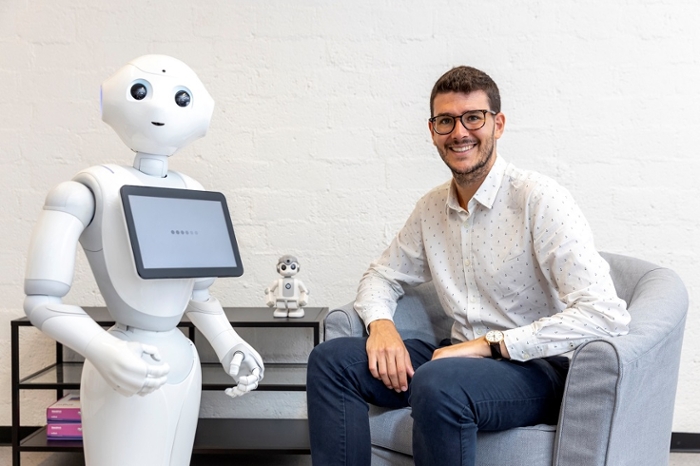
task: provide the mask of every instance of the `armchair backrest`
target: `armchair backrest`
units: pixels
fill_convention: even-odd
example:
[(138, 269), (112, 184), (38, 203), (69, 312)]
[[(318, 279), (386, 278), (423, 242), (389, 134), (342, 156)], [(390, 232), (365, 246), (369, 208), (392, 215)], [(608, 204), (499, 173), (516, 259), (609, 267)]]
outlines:
[(416, 338), (435, 344), (446, 338), (450, 337), (453, 320), (444, 312), (439, 300), (433, 282), (428, 282), (415, 287), (404, 287), (405, 295), (398, 301), (394, 321), (403, 339)]

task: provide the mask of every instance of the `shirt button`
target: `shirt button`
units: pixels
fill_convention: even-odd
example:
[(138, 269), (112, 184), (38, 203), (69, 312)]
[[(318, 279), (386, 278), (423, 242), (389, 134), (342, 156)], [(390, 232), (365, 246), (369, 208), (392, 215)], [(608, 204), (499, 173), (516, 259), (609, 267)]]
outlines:
[(478, 335), (481, 335), (485, 332), (481, 329), (476, 329), (475, 333)]
[(468, 259), (464, 261), (465, 266), (468, 266), (466, 267), (470, 266), (471, 263), (470, 260), (468, 260)]

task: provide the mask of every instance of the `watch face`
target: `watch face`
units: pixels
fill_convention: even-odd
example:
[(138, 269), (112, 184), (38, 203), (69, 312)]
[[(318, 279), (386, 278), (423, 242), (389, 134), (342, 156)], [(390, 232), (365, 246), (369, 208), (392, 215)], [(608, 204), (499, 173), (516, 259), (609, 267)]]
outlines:
[(492, 330), (488, 332), (487, 332), (485, 336), (486, 340), (490, 343), (497, 343), (503, 340), (503, 333), (500, 331), (496, 330)]

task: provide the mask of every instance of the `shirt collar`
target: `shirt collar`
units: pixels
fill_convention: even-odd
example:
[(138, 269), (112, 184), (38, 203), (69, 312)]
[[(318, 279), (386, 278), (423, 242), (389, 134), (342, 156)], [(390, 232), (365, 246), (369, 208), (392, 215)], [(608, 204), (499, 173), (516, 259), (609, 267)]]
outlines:
[[(488, 209), (492, 208), (499, 190), (501, 186), (507, 165), (506, 161), (496, 154), (496, 161), (481, 185), (475, 194), (473, 199)], [(453, 178), (449, 185), (446, 206), (447, 209), (451, 209), (457, 211), (463, 210), (459, 204), (454, 180)]]

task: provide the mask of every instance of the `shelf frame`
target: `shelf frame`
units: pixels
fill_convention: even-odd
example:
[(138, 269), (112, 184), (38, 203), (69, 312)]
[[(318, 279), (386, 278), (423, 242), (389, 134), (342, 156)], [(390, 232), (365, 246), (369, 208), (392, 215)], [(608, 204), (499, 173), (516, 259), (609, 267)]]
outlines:
[[(307, 419), (232, 419), (199, 419), (193, 454), (219, 454), (247, 452), (291, 453), (309, 454)], [(62, 344), (55, 342), (55, 362), (23, 377), (20, 374), (20, 350), (19, 333), (21, 327), (33, 327), (27, 317), (11, 320), (11, 349), (12, 425), (11, 438), (13, 466), (20, 466), (21, 452), (82, 452), (82, 441), (46, 439), (46, 426), (22, 437), (20, 433), (20, 390), (55, 390), (57, 400), (63, 397), (66, 390), (79, 390), (80, 380), (48, 382), (32, 382), (53, 370), (61, 373), (64, 369), (81, 366), (82, 362), (64, 361), (64, 349)], [(305, 308), (306, 314), (303, 318), (273, 318), (271, 309), (250, 307), (225, 307), (224, 311), (233, 327), (274, 328), (311, 328), (313, 332), (313, 346), (319, 345), (322, 337), (322, 324), (328, 312), (328, 307)], [(305, 391), (305, 383), (285, 383), (271, 384), (264, 379), (257, 389), (263, 391)], [(84, 307), (85, 311), (101, 326), (110, 327), (115, 323), (105, 307)], [(266, 363), (267, 376), (274, 374), (276, 370), (291, 370), (305, 376), (307, 365), (295, 363)], [(196, 328), (186, 315), (177, 326), (185, 329), (189, 339), (195, 342)], [(282, 438), (291, 434), (289, 443), (271, 446), (258, 436), (257, 432), (266, 432), (265, 437)], [(231, 387), (230, 382), (206, 382), (203, 377), (202, 390), (219, 390)], [(203, 372), (214, 367), (220, 367), (219, 363), (202, 363)], [(234, 438), (227, 437), (226, 432), (246, 432), (243, 438), (239, 435)], [(260, 428), (250, 429), (250, 424), (255, 424)]]

